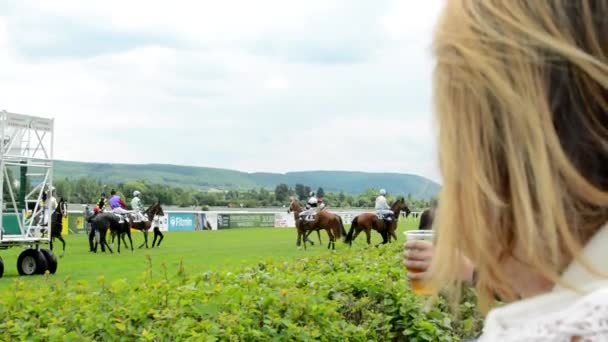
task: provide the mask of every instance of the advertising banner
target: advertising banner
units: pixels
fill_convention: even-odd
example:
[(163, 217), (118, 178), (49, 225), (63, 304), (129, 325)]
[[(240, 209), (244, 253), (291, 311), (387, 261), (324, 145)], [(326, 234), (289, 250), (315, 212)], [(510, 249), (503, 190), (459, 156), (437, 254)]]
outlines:
[(239, 213), (237, 214), (218, 214), (218, 229), (235, 228), (263, 227), (275, 227), (275, 214), (251, 213)]
[(168, 231), (194, 231), (196, 227), (196, 219), (194, 213), (168, 213)]

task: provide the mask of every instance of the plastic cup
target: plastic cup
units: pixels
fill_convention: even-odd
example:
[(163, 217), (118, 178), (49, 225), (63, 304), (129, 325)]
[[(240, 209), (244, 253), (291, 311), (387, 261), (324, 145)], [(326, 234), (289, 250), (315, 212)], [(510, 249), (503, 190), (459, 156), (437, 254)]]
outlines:
[[(434, 239), (435, 233), (433, 230), (413, 230), (404, 232), (407, 240), (424, 240), (429, 241), (432, 243)], [(411, 288), (414, 293), (422, 295), (428, 295), (433, 293), (433, 290), (422, 280), (410, 280)], [(415, 273), (425, 271), (420, 269), (412, 268), (408, 268), (408, 272)]]

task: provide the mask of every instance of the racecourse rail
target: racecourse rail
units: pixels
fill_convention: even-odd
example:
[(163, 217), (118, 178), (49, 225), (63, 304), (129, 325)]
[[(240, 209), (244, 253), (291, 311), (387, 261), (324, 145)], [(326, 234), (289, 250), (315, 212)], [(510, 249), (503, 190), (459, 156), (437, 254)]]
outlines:
[[(183, 209), (184, 210), (165, 210), (165, 216), (160, 218), (159, 223), (160, 231), (194, 231), (208, 229), (205, 224), (208, 223), (212, 230), (219, 230), (239, 228), (266, 227), (287, 228), (295, 227), (294, 213), (287, 213), (287, 208), (273, 208), (269, 209), (257, 208), (236, 210), (233, 209), (223, 210), (224, 209), (204, 211)], [(64, 218), (63, 227), (63, 234), (85, 233), (88, 229), (85, 225), (85, 213), (81, 210), (68, 210), (68, 216)], [(350, 224), (355, 216), (365, 212), (373, 212), (373, 209), (353, 209), (333, 208), (328, 209), (342, 218), (345, 224)], [(419, 211), (415, 211), (410, 214), (414, 217), (418, 217), (422, 213)], [(402, 217), (405, 217), (405, 213), (401, 213)]]

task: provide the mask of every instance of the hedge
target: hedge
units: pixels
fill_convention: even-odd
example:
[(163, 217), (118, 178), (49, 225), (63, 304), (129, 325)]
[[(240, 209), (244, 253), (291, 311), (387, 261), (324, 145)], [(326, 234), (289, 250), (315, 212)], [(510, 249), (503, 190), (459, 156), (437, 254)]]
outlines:
[(0, 299), (0, 340), (81, 341), (105, 340), (120, 341), (172, 341), (191, 340), (214, 341), (312, 341), (458, 341), (476, 337), (480, 328), (480, 320), (475, 309), (473, 294), (468, 292), (459, 321), (454, 319), (442, 297), (431, 303), (410, 292), (401, 263), (398, 245), (363, 250), (343, 249), (337, 253), (291, 261), (261, 261), (256, 265), (238, 269), (189, 275), (182, 265), (171, 271), (162, 264), (156, 266), (150, 256), (148, 270), (135, 281), (120, 280), (109, 282), (102, 276), (95, 282), (53, 279), (51, 275), (41, 276), (39, 282), (15, 280), (14, 291)]

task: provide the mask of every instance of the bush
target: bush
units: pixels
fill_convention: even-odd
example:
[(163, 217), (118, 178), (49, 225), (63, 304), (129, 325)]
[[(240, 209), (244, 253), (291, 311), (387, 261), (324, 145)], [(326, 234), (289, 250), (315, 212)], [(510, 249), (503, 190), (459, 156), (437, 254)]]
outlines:
[(137, 281), (118, 280), (108, 284), (102, 276), (93, 285), (80, 281), (52, 281), (48, 275), (38, 283), (16, 280), (13, 293), (0, 298), (0, 340), (148, 340), (173, 341), (191, 339), (210, 341), (224, 340), (237, 341), (267, 340), (388, 341), (455, 341), (475, 336), (479, 330), (479, 321), (472, 301), (462, 303), (465, 312), (457, 322), (448, 312), (443, 298), (430, 305), (409, 290), (395, 245), (388, 247), (373, 248), (366, 250), (344, 250), (322, 257), (303, 258), (296, 261), (266, 261), (235, 271), (210, 272), (189, 275), (181, 265), (172, 276), (163, 264), (153, 268), (151, 258), (149, 270)]

